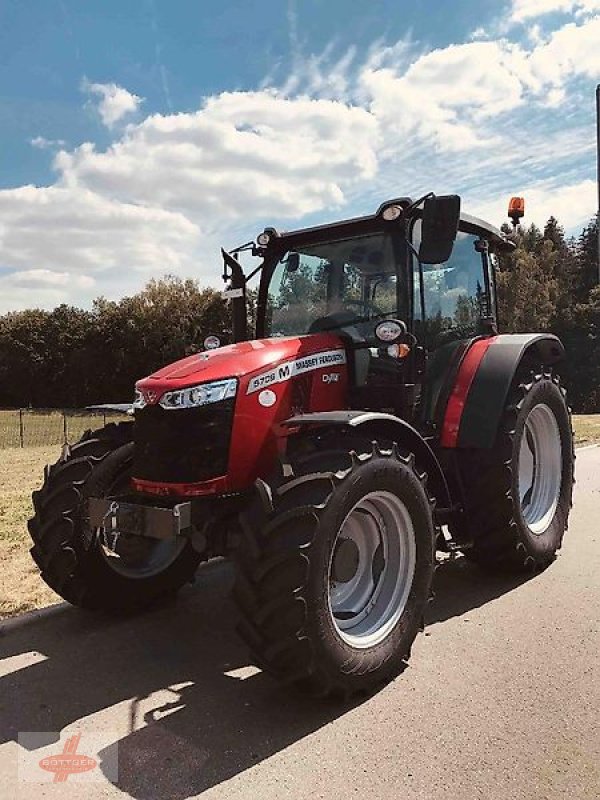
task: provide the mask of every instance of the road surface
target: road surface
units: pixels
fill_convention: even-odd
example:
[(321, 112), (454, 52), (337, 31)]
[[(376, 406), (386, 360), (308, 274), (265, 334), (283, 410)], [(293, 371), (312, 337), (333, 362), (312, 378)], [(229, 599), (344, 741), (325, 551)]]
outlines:
[[(461, 559), (437, 571), (436, 599), (429, 609), (428, 628), (415, 644), (409, 668), (397, 680), (375, 696), (352, 707), (319, 706), (285, 693), (249, 664), (234, 635), (234, 616), (227, 594), (232, 574), (225, 563), (213, 563), (200, 570), (198, 583), (184, 592), (176, 605), (129, 620), (107, 620), (64, 606), (0, 626), (0, 793), (3, 798), (108, 798), (128, 796), (142, 800), (182, 800), (189, 797), (273, 799), (292, 798), (424, 798), (434, 800), (598, 799), (600, 791), (600, 447), (578, 452), (576, 497), (571, 526), (558, 560), (545, 572), (526, 580), (487, 578)], [(82, 734), (81, 746), (92, 733), (109, 741), (87, 787), (70, 781), (42, 786), (17, 778), (17, 758), (47, 752), (17, 745), (19, 731), (59, 731)], [(118, 752), (119, 781), (109, 778), (114, 752)]]

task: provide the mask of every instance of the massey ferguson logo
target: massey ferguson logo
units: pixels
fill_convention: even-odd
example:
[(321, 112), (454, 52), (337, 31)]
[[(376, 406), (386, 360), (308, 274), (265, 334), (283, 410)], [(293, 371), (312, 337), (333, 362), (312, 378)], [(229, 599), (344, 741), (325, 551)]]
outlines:
[(157, 391), (144, 389), (143, 388), (142, 393), (147, 404), (154, 405), (157, 401), (159, 396)]
[[(274, 369), (253, 378), (248, 384), (247, 395), (274, 384), (285, 382), (296, 376), (327, 367), (333, 367), (346, 363), (346, 355), (344, 350), (330, 350), (283, 363)], [(337, 380), (340, 375), (332, 374), (328, 377), (333, 376), (333, 380)]]

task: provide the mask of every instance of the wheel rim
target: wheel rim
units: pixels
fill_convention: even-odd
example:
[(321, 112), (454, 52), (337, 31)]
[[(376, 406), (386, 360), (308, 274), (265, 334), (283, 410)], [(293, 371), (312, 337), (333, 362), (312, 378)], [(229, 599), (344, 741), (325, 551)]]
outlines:
[(187, 540), (183, 537), (162, 540), (124, 534), (117, 539), (116, 544), (111, 540), (112, 532), (98, 529), (100, 550), (104, 558), (112, 569), (124, 577), (133, 578), (147, 578), (164, 572), (176, 559), (182, 551)]
[[(183, 550), (188, 539), (179, 536), (167, 539), (156, 539), (128, 534), (122, 534), (116, 531), (102, 527), (95, 530), (100, 552), (104, 559), (112, 570), (126, 578), (135, 579), (149, 578), (164, 572), (177, 558)], [(109, 497), (126, 493), (129, 487), (130, 473), (129, 465), (125, 465), (124, 471), (115, 478), (105, 495)]]
[(377, 491), (366, 495), (355, 505), (342, 524), (335, 543), (329, 565), (329, 605), (331, 618), (338, 634), (347, 643), (358, 648), (368, 648), (380, 643), (391, 633), (403, 613), (412, 587), (416, 561), (416, 542), (413, 523), (409, 511), (401, 500), (391, 492)]
[(546, 404), (538, 404), (532, 410), (526, 419), (520, 447), (518, 476), (520, 501), (522, 516), (532, 533), (539, 536), (547, 530), (555, 514), (559, 500), (562, 481), (562, 447), (559, 427), (554, 412)]

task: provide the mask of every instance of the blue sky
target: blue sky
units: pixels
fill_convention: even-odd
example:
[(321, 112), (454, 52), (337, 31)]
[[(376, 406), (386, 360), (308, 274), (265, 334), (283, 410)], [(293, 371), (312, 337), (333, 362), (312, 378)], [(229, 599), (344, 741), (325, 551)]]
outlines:
[(528, 202), (528, 219), (541, 224), (553, 212), (573, 232), (595, 213), (594, 87), (600, 79), (600, 0), (459, 0), (455, 2), (303, 0), (248, 2), (172, 0), (0, 0), (0, 311), (65, 302), (87, 305), (99, 294), (114, 298), (140, 289), (148, 279), (169, 272), (199, 278), (204, 285), (219, 285), (218, 247), (247, 239), (268, 222), (285, 228), (373, 211), (384, 198), (433, 190), (460, 192), (466, 209), (501, 224), (508, 196), (523, 192)]

